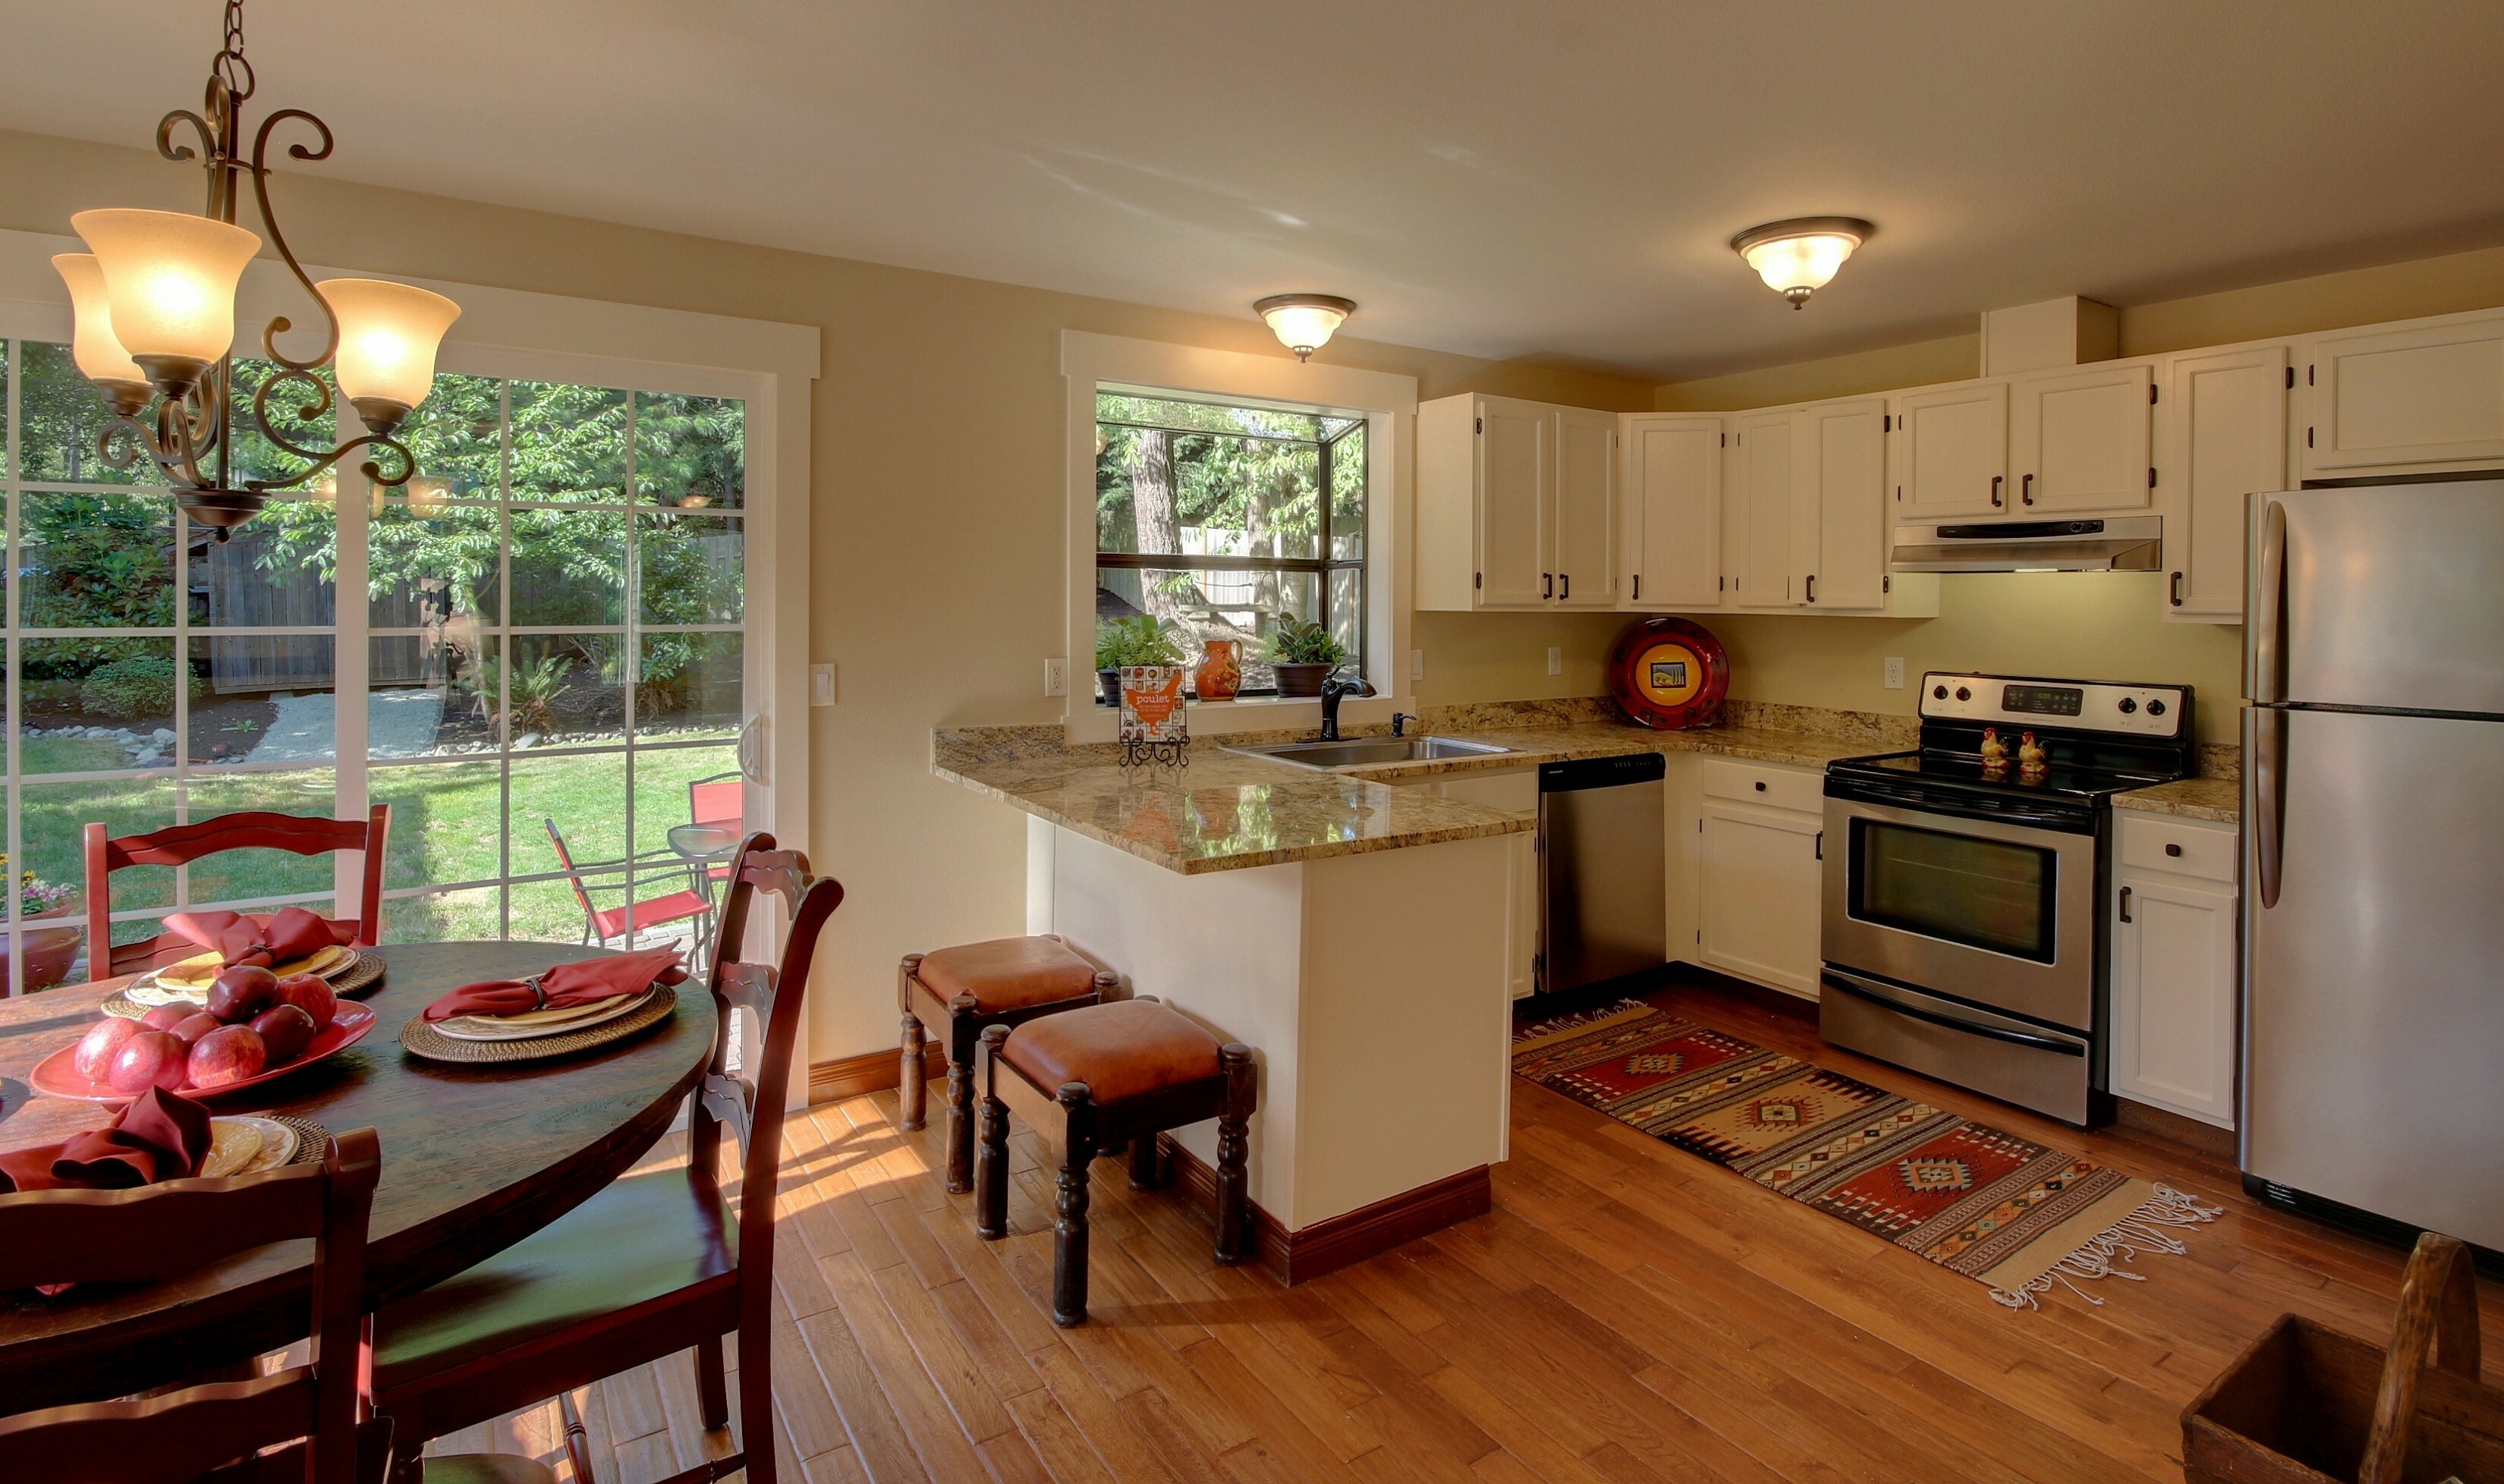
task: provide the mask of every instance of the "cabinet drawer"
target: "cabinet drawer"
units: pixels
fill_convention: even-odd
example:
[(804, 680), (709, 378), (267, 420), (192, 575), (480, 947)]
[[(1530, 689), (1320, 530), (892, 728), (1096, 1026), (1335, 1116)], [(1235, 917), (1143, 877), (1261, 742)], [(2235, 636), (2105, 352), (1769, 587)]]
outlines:
[(2118, 811), (2122, 814), (2120, 835), (2121, 858), (2124, 867), (2196, 877), (2228, 883), (2236, 880), (2238, 835), (2234, 830)]
[(1823, 813), (1822, 774), (1790, 769), (1779, 766), (1707, 757), (1702, 763), (1702, 792), (1709, 797), (1749, 802), (1809, 813)]

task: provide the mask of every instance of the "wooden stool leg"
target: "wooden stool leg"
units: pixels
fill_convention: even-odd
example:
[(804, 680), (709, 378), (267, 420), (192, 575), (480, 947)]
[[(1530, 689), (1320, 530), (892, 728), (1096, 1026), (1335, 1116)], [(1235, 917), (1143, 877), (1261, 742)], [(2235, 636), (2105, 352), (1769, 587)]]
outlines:
[(1247, 1123), (1258, 1097), (1251, 1048), (1240, 1043), (1230, 1043), (1221, 1048), (1221, 1064), (1227, 1079), (1226, 1106), (1219, 1119), (1217, 1172), (1217, 1226), (1215, 1260), (1222, 1264), (1236, 1264), (1252, 1255), (1246, 1165), (1248, 1155)]
[(1162, 1171), (1157, 1135), (1153, 1131), (1136, 1136), (1131, 1143), (1130, 1164), (1130, 1186), (1134, 1191), (1146, 1191), (1157, 1190), (1162, 1184)]
[(1089, 1174), (1095, 1152), (1092, 1097), (1086, 1083), (1065, 1084), (1057, 1094), (1064, 1117), (1064, 1147), (1058, 1180), (1055, 1231), (1054, 1323), (1064, 1328), (1080, 1325), (1087, 1319), (1089, 1241)]
[(980, 1135), (974, 1168), (977, 1232), (981, 1238), (995, 1240), (1005, 1236), (1008, 1173), (1008, 1108), (993, 1093), (992, 1083), (999, 1074), (996, 1058), (1009, 1031), (1007, 1026), (987, 1026), (981, 1038), (983, 1096), (980, 1113)]
[(926, 1039), (924, 1030), (912, 1006), (912, 995), (916, 972), (923, 956), (918, 953), (905, 955), (898, 972), (898, 1006), (902, 1016), (898, 1093), (900, 1128), (911, 1132), (924, 1127), (926, 1115), (926, 1090), (924, 1085)]
[(970, 1030), (978, 1007), (970, 996), (959, 996), (952, 1002), (946, 1092), (945, 1185), (950, 1193), (962, 1193), (971, 1190), (974, 1135), (972, 1113), (973, 1088), (971, 1060), (973, 1052)]

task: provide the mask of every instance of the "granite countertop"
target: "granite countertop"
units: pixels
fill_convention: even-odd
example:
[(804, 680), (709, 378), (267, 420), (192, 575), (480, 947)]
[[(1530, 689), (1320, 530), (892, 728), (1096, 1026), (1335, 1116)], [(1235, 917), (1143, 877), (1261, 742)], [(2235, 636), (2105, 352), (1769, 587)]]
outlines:
[(2112, 801), (2117, 808), (2236, 824), (2240, 823), (2240, 779), (2235, 777), (2204, 777), (2181, 779), (2116, 795)]
[[(1696, 752), (1821, 769), (1830, 759), (1900, 747), (1895, 727), (1877, 718), (1766, 707), (1739, 711), (1741, 724), (1682, 732), (1659, 732), (1606, 717), (1605, 703), (1540, 703), (1443, 708), (1426, 713), (1417, 733), (1491, 743), (1513, 749), (1503, 754), (1374, 765), (1328, 773), (1223, 750), (1214, 737), (1195, 740), (1187, 769), (1122, 768), (1116, 745), (1066, 745), (1061, 726), (941, 729), (933, 733), (933, 774), (1180, 874), (1200, 874), (1524, 832), (1536, 826), (1529, 814), (1445, 798), (1428, 789), (1389, 786), (1440, 776), (1515, 770), (1559, 760), (1652, 752)], [(1305, 739), (1296, 734), (1230, 736), (1236, 744)], [(1350, 737), (1385, 734), (1374, 726), (1349, 729)]]

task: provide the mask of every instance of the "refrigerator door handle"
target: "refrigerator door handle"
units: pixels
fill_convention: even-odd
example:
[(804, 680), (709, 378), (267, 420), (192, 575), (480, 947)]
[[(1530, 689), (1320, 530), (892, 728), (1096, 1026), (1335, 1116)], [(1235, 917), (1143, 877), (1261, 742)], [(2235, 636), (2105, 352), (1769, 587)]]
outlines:
[(2260, 905), (2265, 910), (2276, 907), (2280, 891), (2284, 815), (2284, 754), (2287, 714), (2278, 708), (2263, 707), (2252, 709), (2254, 752), (2251, 761), (2254, 858)]
[(2254, 574), (2255, 607), (2249, 618), (2252, 652), (2251, 700), (2262, 705), (2284, 700), (2283, 643), (2285, 624), (2286, 518), (2283, 503), (2265, 495), (2257, 497), (2265, 500), (2257, 564)]

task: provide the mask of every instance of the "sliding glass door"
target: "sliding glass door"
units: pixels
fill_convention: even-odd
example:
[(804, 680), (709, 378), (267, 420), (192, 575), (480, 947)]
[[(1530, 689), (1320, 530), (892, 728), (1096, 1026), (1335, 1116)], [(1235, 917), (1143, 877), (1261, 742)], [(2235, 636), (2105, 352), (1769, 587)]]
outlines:
[[(104, 407), (57, 343), (2, 341), (6, 429), (7, 850), (18, 882), (8, 905), (10, 984), (19, 993), (83, 974), (75, 903), (84, 825), (100, 820), (117, 837), (251, 808), (360, 817), (370, 802), (392, 805), (384, 940), (504, 936), (577, 941), (690, 937), (713, 885), (718, 842), (754, 803), (738, 759), (747, 707), (746, 407), (737, 399), (643, 389), (446, 373), (405, 435), (425, 471), (405, 489), (369, 494), (361, 480), (283, 498), (223, 544), (184, 519), (169, 495), (96, 456)], [(114, 876), (115, 940), (146, 938), (177, 908), (328, 901), (342, 884), (331, 860), (250, 851)], [(278, 455), (247, 443), (237, 450), (253, 471), (278, 467)]]

